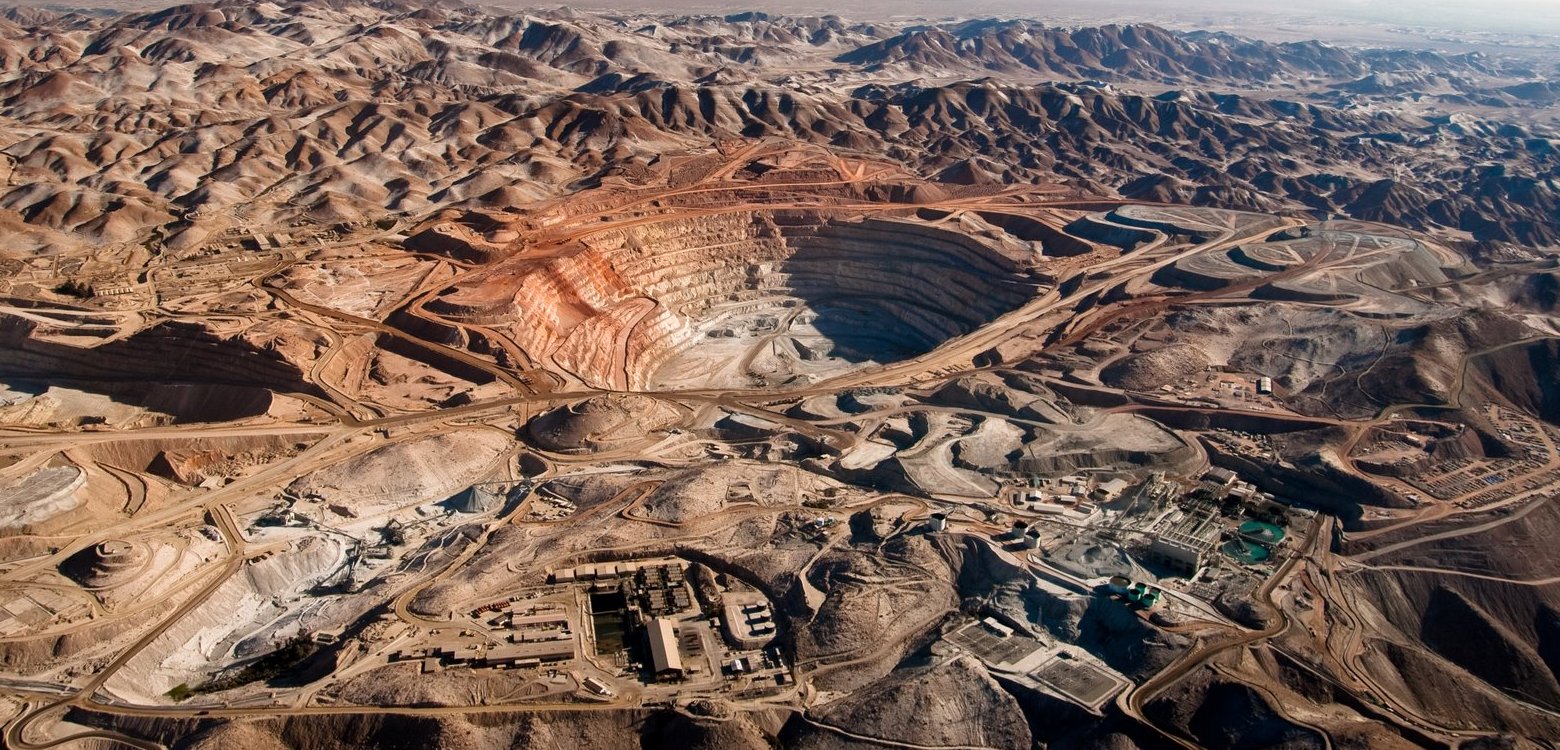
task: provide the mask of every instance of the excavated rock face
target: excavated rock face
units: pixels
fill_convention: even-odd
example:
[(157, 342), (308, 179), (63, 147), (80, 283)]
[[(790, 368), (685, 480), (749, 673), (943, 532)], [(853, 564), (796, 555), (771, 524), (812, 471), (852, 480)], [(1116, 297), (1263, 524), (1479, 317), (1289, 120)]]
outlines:
[(1025, 243), (1000, 244), (920, 221), (880, 219), (847, 221), (816, 212), (738, 212), (673, 219), (600, 232), (552, 251), (522, 249), (447, 290), (426, 306), (426, 312), (455, 322), (495, 327), (512, 336), (533, 358), (550, 361), (597, 387), (638, 388), (659, 383), (663, 365), (692, 349), (726, 339), (744, 340), (720, 351), (753, 360), (767, 342), (775, 345), (748, 372), (781, 379), (831, 363), (837, 368), (870, 362), (890, 362), (927, 352), (948, 339), (968, 333), (1029, 299), (1026, 269), (1035, 252)]

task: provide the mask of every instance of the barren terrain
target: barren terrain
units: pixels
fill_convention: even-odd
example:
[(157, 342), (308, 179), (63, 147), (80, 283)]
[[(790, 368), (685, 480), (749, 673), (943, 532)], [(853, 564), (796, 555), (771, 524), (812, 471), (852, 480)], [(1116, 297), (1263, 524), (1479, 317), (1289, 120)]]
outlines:
[(1135, 25), (1059, 26), (1017, 19), (920, 23), (800, 16), (490, 11), (453, 5), (331, 2), (187, 5), (117, 16), (11, 9), (0, 24), (0, 473), (0, 697), (7, 747), (841, 747), (980, 748), (1529, 747), (1560, 741), (1560, 571), (1544, 541), (1559, 530), (1560, 445), (1554, 60), (1536, 56), (1334, 46)]

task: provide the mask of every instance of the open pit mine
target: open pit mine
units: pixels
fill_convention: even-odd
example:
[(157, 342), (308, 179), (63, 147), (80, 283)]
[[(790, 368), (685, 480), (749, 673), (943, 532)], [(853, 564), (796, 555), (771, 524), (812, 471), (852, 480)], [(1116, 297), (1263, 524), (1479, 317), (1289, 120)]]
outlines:
[[(1538, 748), (1560, 740), (1560, 365), (1553, 131), (1514, 93), (1535, 68), (1491, 58), (1256, 42), (1143, 27), (1060, 29), (1020, 21), (905, 26), (769, 16), (495, 15), (468, 8), (318, 2), (202, 5), (119, 16), (11, 10), (0, 21), (0, 225), (0, 710), (7, 748), (1015, 748)], [(1437, 77), (1436, 96), (1394, 111), (1359, 81), (1413, 68)], [(1260, 96), (1161, 91), (1168, 83), (1214, 81), (1249, 90), (1299, 80)]]

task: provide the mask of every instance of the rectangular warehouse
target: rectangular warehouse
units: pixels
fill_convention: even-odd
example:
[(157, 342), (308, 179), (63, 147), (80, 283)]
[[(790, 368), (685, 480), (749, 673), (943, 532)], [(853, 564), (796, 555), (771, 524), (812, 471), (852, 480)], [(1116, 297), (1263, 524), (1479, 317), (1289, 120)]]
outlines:
[(678, 679), (684, 674), (684, 668), (676, 638), (674, 625), (672, 621), (666, 618), (656, 618), (649, 621), (647, 632), (654, 670), (657, 679)]

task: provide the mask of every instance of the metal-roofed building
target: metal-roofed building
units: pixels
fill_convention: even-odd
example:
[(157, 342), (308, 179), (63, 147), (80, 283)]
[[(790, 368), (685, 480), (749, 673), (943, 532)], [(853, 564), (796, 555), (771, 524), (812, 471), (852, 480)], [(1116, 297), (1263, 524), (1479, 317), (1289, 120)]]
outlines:
[(1215, 516), (1208, 512), (1197, 512), (1187, 516), (1171, 528), (1164, 531), (1152, 542), (1149, 551), (1150, 558), (1178, 573), (1191, 576), (1204, 564), (1206, 556), (1212, 551), (1219, 537), (1220, 526)]
[(647, 632), (655, 676), (659, 679), (674, 679), (681, 678), (685, 671), (678, 645), (673, 621), (665, 618), (654, 618), (648, 623)]

